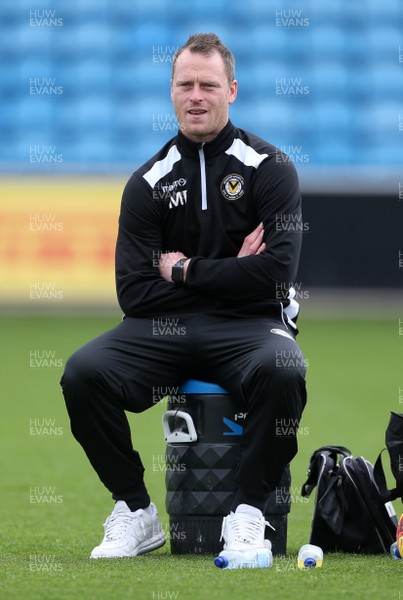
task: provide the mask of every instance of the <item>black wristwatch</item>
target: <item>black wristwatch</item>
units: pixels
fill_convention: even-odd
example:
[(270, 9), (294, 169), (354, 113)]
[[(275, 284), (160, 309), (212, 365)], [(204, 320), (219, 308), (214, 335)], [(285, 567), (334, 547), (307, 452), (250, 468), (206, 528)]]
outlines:
[(187, 258), (182, 258), (176, 262), (172, 267), (171, 276), (172, 281), (177, 284), (182, 285), (184, 284), (184, 263), (189, 259)]

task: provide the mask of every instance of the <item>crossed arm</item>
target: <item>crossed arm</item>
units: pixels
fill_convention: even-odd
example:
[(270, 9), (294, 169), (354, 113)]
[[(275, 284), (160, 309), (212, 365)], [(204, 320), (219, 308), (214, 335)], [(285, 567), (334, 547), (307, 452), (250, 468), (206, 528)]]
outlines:
[[(296, 275), (302, 238), (302, 232), (293, 231), (282, 215), (299, 223), (300, 215), (300, 196), (297, 176), (294, 167), (289, 163), (279, 163), (274, 159), (261, 170), (254, 177), (254, 204), (261, 223), (245, 237), (237, 256), (212, 259), (201, 256), (187, 256), (182, 252), (164, 253), (160, 258), (157, 269), (150, 267), (155, 252), (162, 247), (160, 207), (158, 203), (149, 201), (148, 183), (137, 172), (130, 179), (123, 194), (116, 251), (116, 284), (119, 303), (126, 316), (144, 316), (179, 313), (185, 311), (214, 310), (275, 299), (279, 281), (283, 285), (293, 281)], [(172, 283), (172, 267), (180, 258), (187, 258), (185, 265), (185, 287)]]
[[(250, 234), (245, 237), (242, 246), (237, 255), (237, 258), (240, 258), (251, 255), (257, 255), (264, 251), (267, 245), (263, 242), (264, 230), (263, 223), (260, 223)], [(169, 253), (162, 254), (159, 263), (159, 271), (162, 278), (168, 282), (171, 282), (172, 267), (182, 258), (188, 258), (188, 260), (184, 264), (184, 281), (186, 281), (186, 274), (190, 259), (181, 252), (171, 252)]]

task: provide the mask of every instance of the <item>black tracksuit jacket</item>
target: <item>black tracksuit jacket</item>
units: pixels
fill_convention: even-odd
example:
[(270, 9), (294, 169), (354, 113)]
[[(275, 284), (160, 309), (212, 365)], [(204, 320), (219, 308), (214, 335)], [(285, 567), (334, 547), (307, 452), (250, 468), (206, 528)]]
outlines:
[[(203, 144), (191, 141), (181, 131), (152, 158), (135, 172), (128, 181), (123, 194), (116, 251), (116, 282), (119, 305), (127, 317), (153, 317), (201, 312), (231, 316), (264, 316), (279, 317), (292, 326), (298, 313), (298, 305), (287, 290), (296, 279), (303, 231), (299, 185), (296, 171), (289, 158), (277, 148), (252, 134), (236, 127), (230, 121), (214, 140)], [(185, 287), (165, 281), (158, 272), (158, 260), (162, 252), (182, 251), (190, 259)], [(260, 222), (264, 223), (266, 248), (262, 254), (236, 258), (244, 239)]]

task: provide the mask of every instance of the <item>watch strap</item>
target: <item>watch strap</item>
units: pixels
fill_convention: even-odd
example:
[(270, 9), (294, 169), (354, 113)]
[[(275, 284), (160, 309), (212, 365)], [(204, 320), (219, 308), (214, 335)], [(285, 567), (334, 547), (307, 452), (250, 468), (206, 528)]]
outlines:
[(189, 259), (187, 258), (181, 258), (173, 265), (171, 274), (171, 278), (173, 282), (180, 285), (184, 283), (184, 263)]

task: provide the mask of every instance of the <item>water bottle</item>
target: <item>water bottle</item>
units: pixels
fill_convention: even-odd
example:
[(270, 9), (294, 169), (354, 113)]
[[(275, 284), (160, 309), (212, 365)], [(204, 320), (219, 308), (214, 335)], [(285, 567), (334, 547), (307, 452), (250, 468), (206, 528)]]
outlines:
[(322, 567), (323, 559), (323, 552), (321, 548), (317, 546), (310, 544), (304, 544), (300, 549), (298, 554), (297, 563), (299, 569), (310, 568), (317, 568)]
[(390, 549), (390, 553), (393, 558), (393, 559), (402, 561), (403, 559), (400, 554), (397, 542), (395, 542), (391, 545)]
[(214, 565), (221, 569), (261, 568), (271, 567), (273, 563), (272, 553), (270, 549), (266, 548), (261, 548), (263, 549), (255, 550), (234, 551), (226, 550), (222, 551), (214, 560)]

